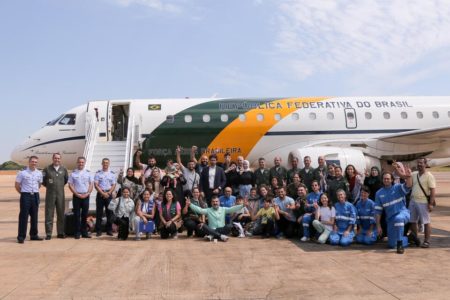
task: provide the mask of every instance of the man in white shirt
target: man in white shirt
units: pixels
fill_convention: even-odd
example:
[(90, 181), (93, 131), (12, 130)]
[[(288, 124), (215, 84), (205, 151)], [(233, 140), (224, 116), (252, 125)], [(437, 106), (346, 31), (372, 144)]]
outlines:
[(411, 195), (411, 200), (409, 206), (410, 214), (411, 236), (418, 247), (420, 245), (420, 241), (417, 237), (418, 229), (417, 223), (420, 221), (425, 226), (424, 241), (420, 247), (429, 248), (430, 244), (431, 226), (430, 213), (435, 205), (435, 196), (436, 182), (434, 177), (430, 172), (426, 171), (426, 158), (421, 158), (417, 160), (417, 167), (418, 171), (412, 173), (412, 179), (413, 183)]

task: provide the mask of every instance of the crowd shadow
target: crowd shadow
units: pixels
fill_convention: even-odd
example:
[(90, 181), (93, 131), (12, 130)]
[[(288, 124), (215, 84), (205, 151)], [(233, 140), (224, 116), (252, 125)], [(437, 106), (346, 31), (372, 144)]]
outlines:
[[(320, 244), (314, 241), (302, 242), (301, 243), (300, 238), (289, 239), (290, 242), (302, 250), (306, 252), (313, 252), (346, 251), (358, 251), (365, 250), (379, 252), (384, 252), (389, 251), (388, 245), (386, 240), (382, 240), (378, 241), (372, 245), (365, 245), (357, 243), (355, 239), (351, 245), (346, 247), (330, 245), (331, 244)], [(450, 249), (450, 231), (445, 230), (436, 228), (433, 228), (432, 231), (430, 243), (430, 249), (443, 249), (447, 248)], [(423, 233), (419, 233), (419, 237), (422, 242), (424, 238)], [(409, 248), (418, 248), (414, 245), (410, 245)]]

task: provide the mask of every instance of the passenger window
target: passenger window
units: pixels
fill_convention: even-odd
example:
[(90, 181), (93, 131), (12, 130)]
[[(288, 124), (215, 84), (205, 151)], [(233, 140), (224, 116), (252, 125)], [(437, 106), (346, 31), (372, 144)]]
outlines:
[(210, 122), (210, 115), (206, 114), (204, 114), (202, 120), (203, 118), (203, 122), (207, 123)]
[(327, 115), (327, 119), (332, 120), (334, 119), (334, 113), (330, 112), (328, 112)]
[(174, 116), (172, 115), (167, 115), (166, 118), (166, 122), (170, 124), (173, 124), (174, 122)]
[[(299, 120), (299, 114), (297, 113), (293, 113), (292, 116), (292, 120)], [(450, 116), (450, 111), (449, 114)]]
[(257, 121), (261, 121), (260, 122), (264, 120), (264, 115), (262, 114), (257, 114), (256, 119), (257, 117)]
[(185, 115), (184, 117), (185, 123), (191, 123), (192, 121), (192, 116), (190, 115)]
[(419, 111), (419, 112), (416, 113), (418, 119), (423, 119), (423, 113)]
[(281, 115), (278, 113), (277, 112), (274, 116), (274, 118), (276, 121), (280, 121), (281, 119)]
[(408, 117), (407, 112), (401, 112), (401, 118), (403, 119), (407, 119)]
[(317, 118), (316, 113), (313, 112), (309, 114), (309, 118), (312, 120), (315, 120)]
[(246, 115), (244, 114), (239, 114), (239, 120), (242, 122), (246, 121)]
[(390, 119), (390, 113), (388, 112), (384, 112), (383, 115), (384, 118), (386, 119)]
[(439, 113), (437, 111), (433, 111), (432, 114), (435, 119), (439, 118)]
[(228, 122), (228, 115), (226, 114), (222, 114), (221, 117), (221, 121), (224, 122)]
[(66, 114), (59, 122), (60, 125), (75, 125), (76, 121), (76, 114)]
[(370, 112), (366, 112), (365, 114), (365, 118), (370, 120), (371, 118), (372, 120), (372, 113)]

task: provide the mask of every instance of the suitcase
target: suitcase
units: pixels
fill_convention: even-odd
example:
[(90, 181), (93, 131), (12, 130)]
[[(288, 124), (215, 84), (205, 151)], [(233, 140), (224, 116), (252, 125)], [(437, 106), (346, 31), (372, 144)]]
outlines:
[(75, 233), (75, 217), (72, 211), (68, 212), (66, 212), (64, 216), (64, 231), (66, 236), (73, 236)]

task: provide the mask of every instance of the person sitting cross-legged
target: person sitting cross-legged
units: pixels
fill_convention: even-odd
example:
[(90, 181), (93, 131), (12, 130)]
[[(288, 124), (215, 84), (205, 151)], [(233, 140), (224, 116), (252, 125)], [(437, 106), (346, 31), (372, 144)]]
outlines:
[(243, 208), (243, 205), (237, 205), (230, 207), (220, 207), (217, 195), (213, 195), (211, 199), (211, 207), (207, 208), (203, 208), (199, 207), (194, 204), (188, 199), (186, 199), (186, 203), (192, 211), (199, 214), (206, 215), (208, 219), (208, 224), (202, 222), (200, 229), (205, 233), (206, 237), (210, 242), (214, 239), (220, 240), (225, 242), (229, 239), (227, 235), (231, 232), (232, 225), (229, 224), (225, 225), (225, 218), (226, 214), (230, 214), (238, 211)]

